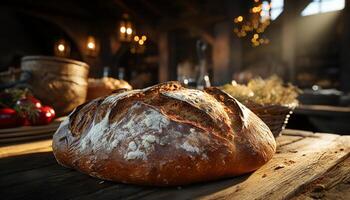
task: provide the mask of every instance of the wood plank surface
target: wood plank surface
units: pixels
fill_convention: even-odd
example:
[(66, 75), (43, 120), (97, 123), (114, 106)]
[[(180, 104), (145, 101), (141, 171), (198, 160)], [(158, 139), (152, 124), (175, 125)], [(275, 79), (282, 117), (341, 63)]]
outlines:
[(317, 179), (310, 184), (300, 189), (299, 193), (291, 199), (293, 200), (314, 199), (329, 199), (346, 200), (350, 199), (350, 156), (347, 159), (333, 167), (325, 174), (321, 177)]
[[(5, 199), (44, 199), (48, 197), (52, 199), (196, 199), (287, 199), (294, 198), (298, 199), (313, 198), (314, 190), (309, 188), (320, 187), (316, 185), (321, 180), (327, 191), (336, 191), (338, 196), (342, 197), (349, 193), (349, 186), (347, 182), (349, 175), (350, 136), (342, 136), (331, 134), (304, 132), (306, 131), (285, 130), (282, 136), (277, 139), (278, 147), (276, 154), (271, 161), (253, 173), (237, 177), (222, 180), (179, 187), (172, 187), (164, 188), (140, 186), (108, 182), (93, 178), (73, 170), (65, 168), (57, 164), (51, 151), (51, 140), (33, 142), (25, 144), (0, 147), (0, 192)], [(331, 193), (323, 193), (320, 195), (331, 197)]]
[(57, 163), (53, 156), (52, 152), (42, 152), (40, 153), (35, 153), (22, 155), (20, 156), (8, 157), (4, 159), (0, 159), (0, 179), (2, 179), (4, 175), (8, 175), (10, 174), (28, 170), (44, 167), (50, 165), (57, 165)]
[(46, 140), (27, 143), (16, 145), (12, 145), (8, 146), (0, 147), (0, 158), (10, 157), (13, 156), (17, 156), (25, 154), (35, 153), (42, 152), (51, 152), (52, 150), (51, 143), (52, 145), (52, 140), (50, 139)]
[[(346, 143), (339, 136), (322, 134), (320, 137), (322, 139), (309, 137), (278, 149), (282, 153), (278, 153), (269, 163), (252, 174), (248, 179), (241, 183), (229, 188), (210, 195), (204, 196), (204, 199), (214, 199), (223, 198), (229, 196), (233, 196), (238, 199), (286, 199), (292, 197), (300, 186), (307, 184), (324, 173), (330, 168), (348, 156), (349, 152), (349, 139)], [(334, 153), (337, 149), (340, 153)], [(340, 148), (345, 149), (340, 152)]]

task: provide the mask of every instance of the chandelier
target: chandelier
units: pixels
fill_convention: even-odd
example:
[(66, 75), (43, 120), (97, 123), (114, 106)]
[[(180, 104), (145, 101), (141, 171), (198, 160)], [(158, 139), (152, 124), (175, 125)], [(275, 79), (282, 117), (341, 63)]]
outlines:
[(266, 38), (263, 34), (266, 29), (271, 23), (271, 0), (263, 0), (265, 1), (258, 0), (254, 0), (253, 7), (249, 9), (249, 13), (246, 17), (241, 15), (234, 18), (234, 33), (240, 38), (249, 38), (253, 47), (255, 47), (268, 44), (270, 42), (268, 38)]

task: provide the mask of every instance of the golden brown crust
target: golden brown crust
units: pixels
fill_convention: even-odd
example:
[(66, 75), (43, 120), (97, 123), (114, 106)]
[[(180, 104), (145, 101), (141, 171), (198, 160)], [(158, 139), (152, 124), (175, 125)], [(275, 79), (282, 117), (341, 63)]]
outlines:
[(53, 137), (53, 148), (55, 156), (59, 163), (95, 177), (114, 181), (139, 184), (164, 186), (169, 185), (180, 185), (238, 175), (255, 170), (268, 161), (273, 156), (276, 146), (275, 141), (268, 127), (253, 113), (229, 95), (215, 88), (209, 88), (204, 91), (194, 90), (183, 88), (178, 82), (168, 82), (144, 89), (125, 91), (95, 100), (79, 107), (61, 125)]

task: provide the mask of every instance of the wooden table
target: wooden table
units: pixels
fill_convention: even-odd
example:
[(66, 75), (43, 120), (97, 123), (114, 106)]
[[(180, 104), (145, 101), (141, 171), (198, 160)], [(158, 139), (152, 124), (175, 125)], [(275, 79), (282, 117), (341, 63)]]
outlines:
[(139, 186), (108, 182), (93, 178), (73, 170), (62, 167), (57, 164), (51, 151), (51, 140), (33, 142), (25, 144), (0, 147), (0, 199), (124, 199), (191, 199), (195, 198), (206, 199), (306, 199), (314, 198), (335, 199), (350, 199), (350, 136), (342, 136), (331, 134), (324, 134), (293, 130), (285, 130), (282, 136), (277, 139), (278, 145), (277, 153), (271, 161), (255, 172), (241, 176), (207, 183), (194, 184), (189, 186), (164, 188)]

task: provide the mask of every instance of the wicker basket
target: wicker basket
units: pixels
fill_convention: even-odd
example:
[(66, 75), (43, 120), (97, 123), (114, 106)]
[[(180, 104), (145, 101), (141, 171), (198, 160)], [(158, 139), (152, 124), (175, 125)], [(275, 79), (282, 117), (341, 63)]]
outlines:
[(259, 117), (267, 124), (273, 134), (275, 138), (279, 136), (287, 124), (290, 116), (293, 112), (295, 106), (291, 106), (271, 105), (265, 105), (257, 104), (252, 102), (248, 102), (244, 104)]

